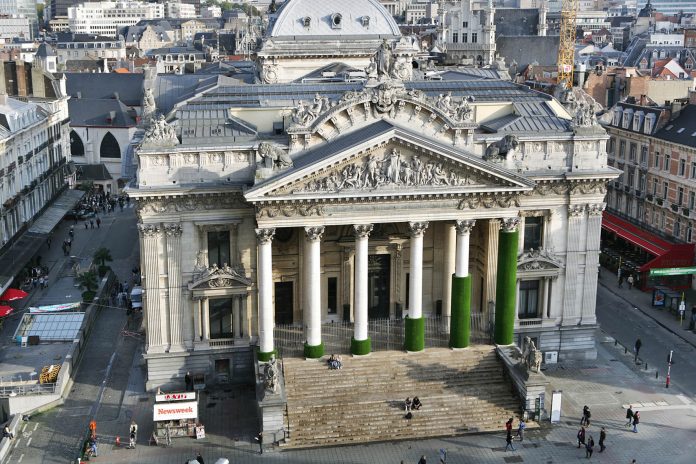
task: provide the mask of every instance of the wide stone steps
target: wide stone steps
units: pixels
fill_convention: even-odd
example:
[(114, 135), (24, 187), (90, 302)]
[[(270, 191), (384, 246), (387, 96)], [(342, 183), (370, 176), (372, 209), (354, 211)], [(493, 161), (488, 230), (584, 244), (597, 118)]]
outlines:
[[(290, 438), (283, 446), (295, 448), (306, 448), (378, 441), (455, 435), (503, 430), (505, 421), (510, 417), (517, 417), (520, 410), (520, 402), (505, 379), (502, 365), (491, 346), (478, 346), (462, 351), (432, 348), (420, 353), (377, 352), (365, 357), (343, 357), (343, 370), (328, 370), (325, 357), (321, 360), (306, 360), (291, 358), (284, 360), (284, 374), (287, 399), (287, 419)], [(411, 420), (404, 419), (404, 398), (418, 395), (424, 406), (414, 413)]]

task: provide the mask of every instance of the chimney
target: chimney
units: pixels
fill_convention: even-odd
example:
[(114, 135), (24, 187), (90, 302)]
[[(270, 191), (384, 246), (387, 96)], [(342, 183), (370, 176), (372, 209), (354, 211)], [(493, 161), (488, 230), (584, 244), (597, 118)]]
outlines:
[(671, 105), (671, 113), (670, 120), (673, 120), (679, 117), (680, 113), (682, 109), (682, 102), (680, 101), (674, 100)]
[(641, 94), (640, 96), (640, 100), (639, 102), (640, 106), (645, 106), (647, 103), (647, 98), (645, 94)]
[(114, 99), (119, 100), (120, 100), (118, 91), (113, 93)]

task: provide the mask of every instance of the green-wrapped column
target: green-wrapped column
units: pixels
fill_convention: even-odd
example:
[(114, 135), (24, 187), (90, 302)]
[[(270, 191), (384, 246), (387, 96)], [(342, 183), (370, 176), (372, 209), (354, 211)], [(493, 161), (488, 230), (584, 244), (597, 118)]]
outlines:
[(494, 343), (502, 345), (508, 345), (513, 343), (516, 302), (516, 294), (518, 234), (515, 221), (505, 222), (504, 229), (499, 232), (498, 261), (496, 288)]
[(318, 345), (310, 345), (306, 343), (304, 345), (304, 354), (305, 358), (311, 359), (315, 359), (320, 358), (324, 355), (324, 346), (322, 342)]
[(459, 277), (453, 274), (452, 277), (451, 319), (450, 326), (450, 337), (449, 346), (452, 348), (465, 348), (469, 346), (470, 340), (471, 318), (471, 276)]
[(405, 317), (405, 350), (415, 352), (424, 350), (424, 340), (425, 336), (424, 317), (416, 318)]

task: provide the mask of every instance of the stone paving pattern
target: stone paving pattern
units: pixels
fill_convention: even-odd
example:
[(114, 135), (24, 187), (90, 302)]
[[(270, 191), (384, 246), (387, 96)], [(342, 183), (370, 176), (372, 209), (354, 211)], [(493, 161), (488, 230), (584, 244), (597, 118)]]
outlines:
[[(629, 464), (634, 457), (638, 463), (695, 463), (696, 406), (692, 396), (673, 388), (666, 390), (662, 379), (656, 380), (633, 364), (633, 356), (598, 331), (598, 357), (596, 361), (566, 363), (545, 369), (551, 383), (547, 396), (547, 408), (550, 408), (551, 389), (563, 390), (562, 422), (554, 425), (544, 422), (539, 430), (527, 431), (524, 443), (515, 442), (516, 452), (504, 452), (505, 436), (499, 433), (448, 438), (393, 442), (386, 435), (384, 443), (282, 452), (272, 449), (258, 455), (258, 446), (253, 440), (258, 422), (251, 389), (243, 386), (230, 386), (203, 394), (200, 404), (201, 421), (206, 425), (206, 439), (174, 438), (172, 447), (148, 446), (151, 424), (153, 395), (144, 392), (144, 368), (141, 355), (141, 338), (121, 334), (127, 319), (122, 309), (106, 308), (99, 314), (88, 350), (77, 373), (75, 384), (64, 406), (34, 417), (26, 423), (7, 463), (73, 463), (91, 417), (97, 417), (101, 455), (90, 462), (160, 464), (181, 463), (201, 452), (207, 463), (214, 463), (218, 457), (226, 457), (233, 463), (275, 462), (284, 463), (400, 463), (416, 463), (421, 455), (426, 455), (430, 464), (438, 462), (438, 449), (447, 449), (447, 463), (565, 463), (585, 461), (585, 451), (576, 447), (576, 434), (583, 405), (588, 404), (594, 413), (589, 431), (598, 443), (599, 427), (606, 426), (608, 435), (606, 452), (600, 454), (597, 447), (591, 462)], [(135, 222), (132, 212), (127, 211), (107, 222), (92, 237), (111, 247), (124, 243), (132, 252), (119, 252), (112, 266), (123, 280), (127, 278), (137, 257)], [(667, 329), (677, 331), (678, 323), (669, 313), (656, 311), (649, 306), (649, 295), (614, 288), (609, 277), (604, 288), (621, 293), (626, 300), (652, 316)], [(116, 448), (113, 443), (117, 434), (124, 443), (132, 417), (140, 426), (137, 449)], [(642, 421), (637, 435), (624, 426), (625, 405), (630, 403), (641, 411)], [(682, 329), (680, 333), (685, 343), (696, 344), (696, 336)], [(103, 381), (104, 387), (102, 403), (96, 402)], [(102, 244), (91, 239), (87, 246), (95, 249)], [(113, 356), (113, 361), (107, 377), (107, 368)]]

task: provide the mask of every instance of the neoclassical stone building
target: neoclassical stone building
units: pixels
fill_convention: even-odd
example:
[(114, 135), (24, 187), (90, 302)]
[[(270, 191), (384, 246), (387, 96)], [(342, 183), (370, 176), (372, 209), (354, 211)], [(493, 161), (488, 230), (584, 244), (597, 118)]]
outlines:
[[(564, 103), (511, 82), (478, 78), (432, 82), (419, 79), (417, 71), (405, 79), (393, 72), (402, 40), (398, 37), (376, 43), (362, 82), (300, 82), (246, 85), (221, 81), (169, 107), (158, 80), (151, 82), (157, 108), (165, 117), (152, 119), (136, 155), (139, 164), (137, 186), (129, 192), (138, 202), (147, 340), (148, 387), (179, 383), (187, 370), (207, 374), (210, 382), (249, 375), (253, 349), (264, 360), (275, 350), (273, 331), (276, 324), (296, 324), (305, 334), (305, 356), (316, 357), (323, 353), (322, 324), (342, 320), (354, 322), (351, 351), (359, 356), (372, 350), (366, 326), (371, 318), (405, 318), (405, 349), (423, 350), (423, 319), (441, 314), (454, 348), (469, 345), (469, 313), (485, 313), (495, 320), (494, 341), (507, 345), (529, 335), (543, 352), (557, 352), (561, 358), (594, 358), (595, 306), (600, 229), (607, 182), (619, 173), (606, 165), (606, 133), (595, 123), (593, 102), (577, 91), (563, 96)], [(284, 20), (296, 22), (307, 16), (329, 21), (338, 11), (345, 18), (359, 18), (361, 13), (338, 1), (290, 0), (284, 8), (294, 7)], [(278, 20), (273, 27), (290, 27)]]

